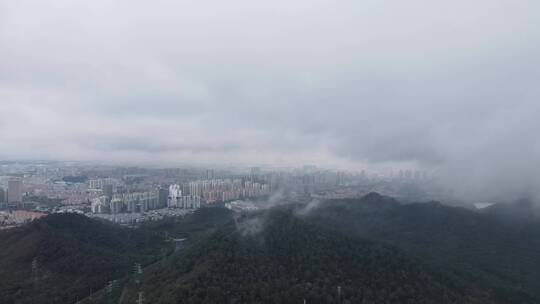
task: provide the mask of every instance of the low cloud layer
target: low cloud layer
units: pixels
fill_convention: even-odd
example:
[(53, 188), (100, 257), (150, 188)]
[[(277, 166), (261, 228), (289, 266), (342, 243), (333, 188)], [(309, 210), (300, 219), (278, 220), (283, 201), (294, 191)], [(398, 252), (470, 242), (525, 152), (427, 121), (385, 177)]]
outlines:
[(117, 161), (151, 164), (211, 163), (276, 164), (314, 163), (345, 168), (356, 168), (386, 164), (423, 167), (435, 170), (462, 193), (501, 192), (519, 195), (535, 192), (539, 180), (537, 170), (540, 160), (540, 119), (540, 2), (536, 1), (389, 1), (232, 1), (91, 1), (84, 3), (69, 1), (0, 1), (0, 157), (8, 159), (55, 159)]

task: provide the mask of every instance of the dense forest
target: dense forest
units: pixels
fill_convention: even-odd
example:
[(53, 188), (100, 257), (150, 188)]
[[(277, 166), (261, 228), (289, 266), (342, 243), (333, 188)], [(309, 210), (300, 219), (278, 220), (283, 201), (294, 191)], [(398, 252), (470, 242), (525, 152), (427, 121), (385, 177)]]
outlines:
[[(530, 202), (520, 201), (514, 205), (494, 206), (481, 211), (445, 206), (436, 202), (403, 204), (391, 198), (372, 193), (362, 198), (284, 205), (264, 211), (240, 214), (221, 208), (203, 208), (188, 216), (149, 222), (136, 229), (128, 229), (76, 215), (52, 215), (17, 229), (0, 232), (0, 303), (94, 303), (134, 303), (140, 295), (146, 303), (434, 303), (540, 303), (540, 221), (531, 208), (536, 208)], [(174, 251), (173, 238), (185, 238), (182, 248)], [(133, 263), (142, 263), (143, 273), (133, 274)], [(105, 288), (110, 280), (116, 283)]]
[[(498, 303), (540, 303), (540, 221), (531, 216), (532, 205), (523, 201), (501, 206), (494, 206), (480, 212), (457, 207), (445, 206), (437, 202), (406, 204), (401, 204), (391, 198), (372, 193), (360, 199), (348, 200), (334, 200), (323, 203), (304, 218), (319, 225), (332, 228), (358, 238), (382, 241), (397, 247), (417, 256), (447, 277), (453, 277), (459, 282), (473, 280), (479, 287), (488, 291)], [(525, 217), (529, 220), (516, 220), (516, 216)]]
[(53, 214), (22, 227), (0, 232), (0, 303), (73, 303), (79, 298), (87, 297), (92, 291), (103, 287), (108, 280), (125, 275), (135, 262), (148, 263), (159, 253), (160, 241), (153, 233), (133, 231), (110, 224), (101, 222), (77, 214)]
[(188, 237), (190, 240), (210, 232), (224, 221), (229, 221), (232, 217), (227, 209), (206, 208), (184, 218), (167, 218), (159, 222), (149, 223), (138, 229), (132, 229), (74, 214), (53, 214), (19, 228), (4, 231), (0, 231), (0, 303), (74, 303), (105, 287), (109, 281), (127, 277), (132, 271), (135, 263), (140, 263), (143, 267), (160, 259), (172, 252), (174, 245), (166, 241), (172, 237)]
[(370, 241), (356, 240), (339, 233), (309, 223), (295, 216), (292, 210), (276, 209), (266, 214), (238, 219), (236, 224), (231, 224), (161, 264), (150, 267), (145, 274), (142, 287), (133, 286), (130, 295), (125, 297), (123, 303), (131, 303), (136, 300), (139, 291), (143, 292), (146, 300), (152, 303), (302, 303), (304, 299), (308, 303), (489, 303), (485, 296), (462, 289), (454, 289), (444, 284), (424, 267), (422, 262), (404, 254), (394, 247)]
[[(382, 303), (539, 303), (540, 246), (540, 223), (534, 220), (517, 222), (504, 210), (515, 210), (509, 206), (504, 209), (477, 211), (442, 205), (438, 202), (402, 204), (391, 198), (372, 193), (360, 199), (324, 201), (311, 206), (295, 205), (257, 214), (245, 215), (232, 224), (195, 244), (180, 254), (169, 258), (166, 262), (149, 268), (140, 287), (133, 285), (122, 303), (134, 301), (139, 290), (153, 303), (303, 303)], [(518, 207), (523, 207), (524, 202), (518, 202)]]

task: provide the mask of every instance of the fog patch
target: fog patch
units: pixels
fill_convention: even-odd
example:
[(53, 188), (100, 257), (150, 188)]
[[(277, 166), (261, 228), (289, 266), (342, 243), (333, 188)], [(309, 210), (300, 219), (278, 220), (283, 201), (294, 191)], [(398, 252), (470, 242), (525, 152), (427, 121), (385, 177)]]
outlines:
[(309, 215), (312, 211), (316, 210), (322, 203), (322, 201), (317, 199), (313, 199), (315, 200), (312, 200), (306, 205), (301, 208), (296, 210), (295, 213), (296, 215), (301, 216), (305, 216)]
[(259, 234), (264, 230), (265, 222), (264, 218), (260, 216), (252, 217), (248, 218), (237, 215), (234, 220), (235, 220), (236, 228), (240, 233), (244, 237), (251, 236), (255, 236)]

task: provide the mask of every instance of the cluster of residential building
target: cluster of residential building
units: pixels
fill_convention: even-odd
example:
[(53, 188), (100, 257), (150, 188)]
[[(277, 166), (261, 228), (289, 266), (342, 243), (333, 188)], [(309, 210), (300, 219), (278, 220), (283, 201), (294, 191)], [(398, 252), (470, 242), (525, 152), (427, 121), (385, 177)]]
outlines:
[(160, 192), (163, 193), (162, 189), (155, 189), (157, 190), (144, 192), (122, 193), (114, 194), (110, 196), (108, 195), (103, 195), (92, 200), (91, 205), (91, 209), (93, 213), (110, 213), (114, 214), (123, 213), (131, 213), (144, 212), (150, 210), (162, 208), (166, 207), (166, 202), (165, 198), (162, 194), (162, 198), (160, 201)]
[[(189, 213), (207, 204), (226, 203), (229, 209), (246, 209), (255, 208), (250, 204), (241, 203), (254, 198), (269, 196), (272, 191), (281, 191), (292, 197), (297, 196), (316, 195), (351, 196), (352, 186), (365, 185), (371, 189), (372, 185), (381, 183), (370, 183), (370, 176), (363, 171), (359, 173), (318, 169), (314, 166), (304, 166), (303, 168), (262, 170), (258, 167), (248, 168), (222, 168), (218, 169), (194, 168), (150, 169), (131, 167), (115, 167), (70, 163), (51, 163), (32, 162), (28, 163), (0, 165), (0, 210), (36, 210), (50, 213), (63, 212), (78, 213), (110, 219), (121, 222), (132, 222), (136, 219), (158, 218), (164, 216)], [(398, 175), (406, 181), (423, 175), (418, 173), (404, 171)]]
[(200, 208), (201, 204), (201, 197), (197, 195), (186, 194), (188, 195), (183, 194), (180, 185), (174, 184), (169, 187), (169, 191), (167, 204), (169, 208), (195, 209)]
[(213, 179), (211, 180), (198, 180), (178, 185), (178, 189), (185, 196), (197, 197), (209, 203), (219, 202), (223, 202), (245, 198), (249, 198), (258, 197), (270, 194), (270, 185), (241, 179)]
[(113, 186), (118, 184), (119, 183), (116, 179), (110, 178), (99, 178), (97, 179), (92, 179), (88, 180), (88, 188), (90, 189), (94, 189), (98, 190), (99, 189), (103, 189), (108, 186)]
[(215, 179), (213, 180), (201, 180), (179, 184), (172, 184), (167, 189), (161, 187), (151, 191), (141, 192), (113, 193), (112, 188), (110, 186), (114, 184), (114, 180), (91, 180), (91, 184), (88, 188), (97, 189), (101, 189), (103, 195), (93, 198), (91, 202), (91, 211), (96, 214), (111, 213), (111, 214), (144, 212), (151, 210), (166, 208), (195, 209), (200, 208), (202, 203), (206, 203), (225, 202), (233, 200), (258, 197), (270, 194), (270, 185), (239, 179)]

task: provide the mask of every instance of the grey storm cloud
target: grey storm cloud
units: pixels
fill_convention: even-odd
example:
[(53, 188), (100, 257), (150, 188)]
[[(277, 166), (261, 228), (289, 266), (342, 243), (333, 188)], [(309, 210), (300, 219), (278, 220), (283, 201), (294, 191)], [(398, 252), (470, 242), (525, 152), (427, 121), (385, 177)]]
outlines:
[(247, 163), (314, 163), (350, 168), (386, 163), (435, 169), (465, 192), (502, 190), (518, 194), (532, 191), (540, 180), (536, 169), (540, 164), (540, 99), (540, 2), (532, 0), (427, 1), (362, 0), (358, 1), (162, 1), (0, 1), (0, 157), (127, 161), (169, 164), (184, 162)]

